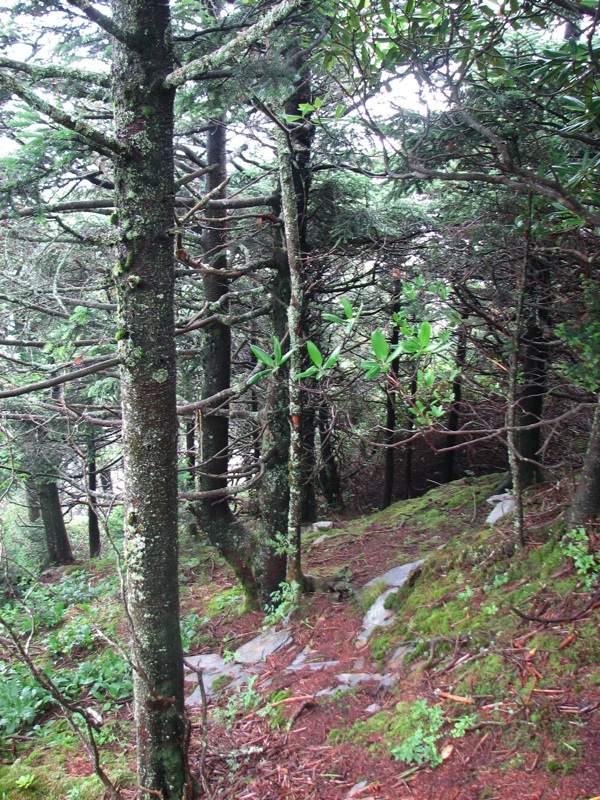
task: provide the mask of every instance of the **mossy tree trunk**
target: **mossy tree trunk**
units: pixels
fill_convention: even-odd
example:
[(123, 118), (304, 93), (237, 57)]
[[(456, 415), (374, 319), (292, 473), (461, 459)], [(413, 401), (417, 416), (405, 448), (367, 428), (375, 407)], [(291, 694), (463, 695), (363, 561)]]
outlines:
[[(288, 460), (290, 444), (288, 368), (285, 364), (269, 380), (263, 413), (265, 425), (261, 450), (266, 459), (265, 468), (259, 491), (260, 519), (258, 548), (256, 558), (256, 574), (260, 584), (263, 603), (272, 602), (271, 593), (278, 591), (286, 579), (288, 550), (286, 543), (288, 528), (289, 498)], [(278, 234), (274, 256), (274, 271), (270, 286), (272, 301), (271, 324), (273, 334), (283, 341), (287, 331), (287, 310), (290, 292), (290, 282), (288, 261)]]
[[(251, 531), (233, 514), (226, 496), (229, 455), (229, 418), (226, 413), (214, 414), (209, 407), (203, 410), (201, 420), (202, 463), (200, 467), (199, 486), (201, 492), (207, 493), (194, 510), (204, 533), (232, 568), (244, 591), (247, 608), (259, 606), (259, 591), (252, 567), (253, 551), (253, 537)], [(226, 323), (216, 320), (205, 328), (203, 342), (203, 398), (207, 399), (229, 388), (231, 383), (231, 329)], [(206, 181), (206, 192), (213, 192), (214, 199), (225, 199), (226, 191), (223, 185), (227, 177), (227, 131), (223, 120), (212, 120), (207, 135), (206, 159), (209, 170)], [(214, 269), (227, 270), (227, 210), (214, 209), (211, 223), (204, 230), (203, 245), (205, 257)], [(221, 314), (226, 314), (228, 310), (229, 279), (225, 276), (213, 273), (203, 276), (205, 300), (218, 307)], [(219, 403), (219, 412), (227, 412), (228, 406)]]
[(174, 337), (174, 266), (172, 229), (174, 222), (173, 102), (175, 89), (164, 87), (163, 81), (173, 68), (169, 7), (165, 0), (111, 0), (112, 18), (124, 34), (113, 42), (113, 89), (116, 135), (125, 146), (115, 157), (116, 204), (119, 238), (119, 261), (114, 271), (119, 303), (119, 325), (117, 336), (122, 363), (121, 381), (125, 478), (125, 550), (128, 610), (133, 627), (134, 711), (137, 739), (139, 796), (146, 800), (160, 795), (165, 800), (177, 800), (190, 795), (188, 786), (183, 697), (183, 656), (179, 624), (178, 569), (178, 538), (176, 372)]

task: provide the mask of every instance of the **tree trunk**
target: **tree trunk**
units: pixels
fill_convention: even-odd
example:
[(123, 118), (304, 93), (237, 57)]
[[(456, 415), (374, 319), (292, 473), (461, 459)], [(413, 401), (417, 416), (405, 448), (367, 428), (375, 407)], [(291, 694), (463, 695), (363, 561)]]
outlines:
[[(413, 497), (412, 475), (413, 453), (413, 444), (410, 442), (405, 445), (404, 452), (404, 486), (403, 499), (409, 499)], [(406, 426), (408, 433), (412, 432), (414, 428), (414, 417), (408, 410)], [(411, 397), (415, 397), (418, 389), (416, 377), (414, 375), (411, 379)]]
[[(213, 415), (210, 408), (203, 411), (201, 419), (202, 461), (199, 485), (201, 491), (215, 493), (198, 503), (195, 512), (202, 530), (232, 568), (244, 592), (247, 608), (259, 607), (259, 591), (252, 568), (253, 550), (253, 537), (249, 529), (238, 520), (231, 510), (226, 496), (229, 453), (229, 419), (227, 415)], [(203, 399), (208, 398), (230, 387), (231, 377), (231, 331), (229, 325), (216, 321), (205, 328), (203, 343)], [(206, 181), (206, 192), (211, 192), (223, 184), (227, 177), (226, 126), (221, 120), (212, 120), (207, 136), (206, 160), (209, 170)], [(227, 212), (224, 208), (211, 211), (212, 221), (203, 234), (203, 245), (206, 258), (214, 269), (227, 270)], [(205, 301), (219, 305), (221, 313), (227, 314), (228, 304), (225, 298), (229, 291), (229, 280), (223, 276), (210, 274), (203, 277)], [(226, 196), (224, 187), (212, 197), (221, 199)], [(220, 410), (227, 411), (229, 406), (220, 404)]]
[(174, 90), (163, 88), (164, 77), (174, 68), (168, 4), (161, 0), (111, 0), (112, 17), (133, 43), (133, 47), (112, 40), (114, 115), (117, 136), (129, 149), (115, 157), (115, 179), (119, 240), (119, 261), (114, 271), (119, 303), (119, 324), (117, 335), (122, 363), (121, 384), (125, 478), (125, 543), (128, 612), (133, 626), (134, 705), (140, 797), (149, 800), (159, 795), (165, 800), (178, 800), (189, 795), (183, 700), (183, 656), (179, 624), (178, 567), (178, 534), (176, 372), (174, 337), (174, 286), (173, 239), (174, 209), (173, 112)]
[(88, 535), (90, 558), (95, 558), (100, 556), (101, 550), (101, 542), (99, 522), (97, 511), (97, 475), (95, 451), (95, 442), (93, 432), (88, 437), (87, 460), (87, 487), (88, 509)]
[[(464, 324), (458, 328), (458, 339), (456, 355), (456, 367), (457, 373), (452, 384), (453, 397), (446, 424), (446, 428), (450, 432), (458, 431), (461, 411), (462, 389), (462, 370), (465, 364), (467, 343), (466, 328)], [(451, 449), (446, 449), (443, 455), (441, 483), (450, 483), (453, 479), (454, 456), (455, 451)], [(445, 439), (445, 448), (451, 448), (456, 444), (456, 437), (448, 434)]]
[(600, 403), (596, 407), (586, 455), (582, 471), (568, 519), (567, 525), (569, 529), (596, 519), (600, 513)]
[[(396, 421), (396, 393), (389, 384), (386, 389), (386, 418), (384, 439), (385, 449), (384, 479), (380, 509), (384, 510), (392, 503), (395, 474), (395, 450), (394, 445)], [(400, 308), (399, 302), (401, 287), (400, 277), (395, 277), (393, 285), (391, 311), (392, 315), (399, 312)], [(399, 339), (398, 325), (394, 324), (390, 340), (390, 348), (392, 349), (397, 346)], [(391, 368), (392, 378), (397, 378), (399, 366), (399, 358), (395, 358), (392, 363)]]
[(542, 469), (539, 461), (542, 442), (542, 429), (538, 427), (526, 428), (540, 422), (542, 418), (547, 376), (548, 346), (544, 338), (544, 326), (548, 323), (549, 313), (548, 287), (550, 274), (549, 269), (533, 256), (528, 259), (524, 302), (525, 330), (522, 340), (523, 344), (523, 352), (521, 369), (522, 377), (517, 399), (517, 423), (519, 427), (517, 441), (520, 458), (521, 486), (525, 488), (543, 479)]
[(28, 477), (25, 486), (26, 500), (28, 515), (28, 522), (33, 525), (39, 521), (41, 514), (40, 503), (37, 491), (36, 480), (32, 477)]
[(319, 406), (317, 416), (319, 431), (322, 466), (319, 472), (320, 485), (326, 502), (332, 509), (338, 510), (342, 503), (340, 474), (332, 442), (333, 432), (333, 422), (331, 408), (323, 401)]
[(37, 492), (45, 533), (49, 563), (55, 565), (72, 564), (74, 560), (63, 517), (57, 483), (50, 479), (38, 478), (37, 483)]
[[(272, 594), (278, 591), (286, 579), (288, 547), (287, 539), (289, 504), (288, 460), (290, 444), (288, 367), (284, 365), (269, 380), (263, 413), (265, 417), (265, 431), (263, 436), (261, 450), (266, 459), (265, 470), (259, 490), (260, 519), (258, 549), (256, 560), (256, 573), (261, 589), (261, 595), (264, 603), (273, 603)], [(272, 308), (271, 317), (273, 334), (283, 341), (287, 330), (287, 312), (290, 290), (289, 268), (286, 254), (281, 245), (274, 253), (275, 272), (271, 282)], [(278, 541), (279, 547), (274, 546)]]

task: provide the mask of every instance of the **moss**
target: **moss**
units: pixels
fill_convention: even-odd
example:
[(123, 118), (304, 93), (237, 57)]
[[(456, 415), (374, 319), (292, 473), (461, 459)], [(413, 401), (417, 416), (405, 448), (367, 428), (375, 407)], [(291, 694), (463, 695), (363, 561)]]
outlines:
[(118, 328), (115, 333), (115, 341), (119, 342), (128, 338), (128, 332), (126, 328)]

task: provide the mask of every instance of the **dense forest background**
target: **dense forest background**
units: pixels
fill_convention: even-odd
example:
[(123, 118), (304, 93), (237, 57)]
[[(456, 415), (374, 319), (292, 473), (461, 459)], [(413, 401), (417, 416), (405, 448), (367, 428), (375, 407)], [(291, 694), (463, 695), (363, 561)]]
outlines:
[(300, 526), (324, 516), (350, 516), (416, 496), (459, 477), (505, 471), (517, 502), (517, 540), (526, 544), (522, 492), (535, 483), (567, 481), (568, 529), (583, 525), (600, 511), (600, 415), (597, 404), (599, 342), (597, 261), (600, 253), (598, 7), (592, 0), (481, 2), (201, 2), (36, 0), (2, 4), (0, 75), (2, 263), (0, 293), (2, 557), (9, 596), (47, 565), (64, 565), (114, 549), (124, 553), (126, 607), (133, 645), (139, 784), (167, 798), (192, 797), (186, 766), (176, 544), (180, 534), (210, 542), (233, 570), (250, 610), (310, 586), (302, 571)]

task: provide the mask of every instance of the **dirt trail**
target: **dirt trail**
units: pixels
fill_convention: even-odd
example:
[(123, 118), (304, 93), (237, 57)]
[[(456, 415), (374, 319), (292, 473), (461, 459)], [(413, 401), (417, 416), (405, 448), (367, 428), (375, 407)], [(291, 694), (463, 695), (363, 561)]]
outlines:
[[(375, 748), (370, 750), (350, 742), (335, 745), (335, 730), (348, 731), (356, 720), (369, 718), (375, 706), (393, 709), (399, 700), (426, 698), (432, 703), (441, 702), (434, 690), (449, 687), (444, 679), (433, 680), (427, 671), (400, 667), (398, 684), (391, 690), (380, 686), (379, 680), (365, 680), (349, 691), (330, 696), (317, 694), (338, 684), (338, 674), (381, 673), (383, 669), (372, 658), (368, 647), (359, 650), (354, 643), (363, 618), (356, 600), (333, 593), (308, 596), (290, 622), (293, 644), (269, 657), (267, 663), (253, 687), (266, 698), (285, 691), (275, 703), (282, 727), (273, 729), (258, 709), (239, 713), (234, 721), (226, 725), (213, 720), (209, 726), (206, 771), (214, 798), (242, 800), (374, 800), (575, 800), (600, 795), (600, 728), (596, 714), (589, 715), (587, 727), (577, 727), (577, 736), (584, 742), (585, 756), (570, 774), (555, 775), (543, 768), (544, 741), (538, 742), (537, 749), (521, 753), (503, 734), (503, 726), (491, 721), (463, 738), (451, 740), (451, 754), (439, 768), (412, 768)], [(387, 527), (367, 526), (363, 534), (347, 541), (342, 537), (308, 551), (308, 571), (333, 574), (342, 565), (346, 575), (360, 586), (400, 562), (395, 558), (400, 546), (408, 561), (418, 557), (419, 532), (401, 524)], [(251, 614), (237, 618), (232, 624), (241, 644), (259, 631), (261, 615)], [(287, 670), (304, 648), (310, 648), (309, 660), (337, 663), (318, 670), (306, 662), (298, 671)], [(199, 769), (201, 754), (201, 725), (195, 722), (192, 750), (193, 768)], [(233, 630), (230, 618), (214, 631), (218, 638)], [(445, 539), (455, 531), (440, 532)]]

